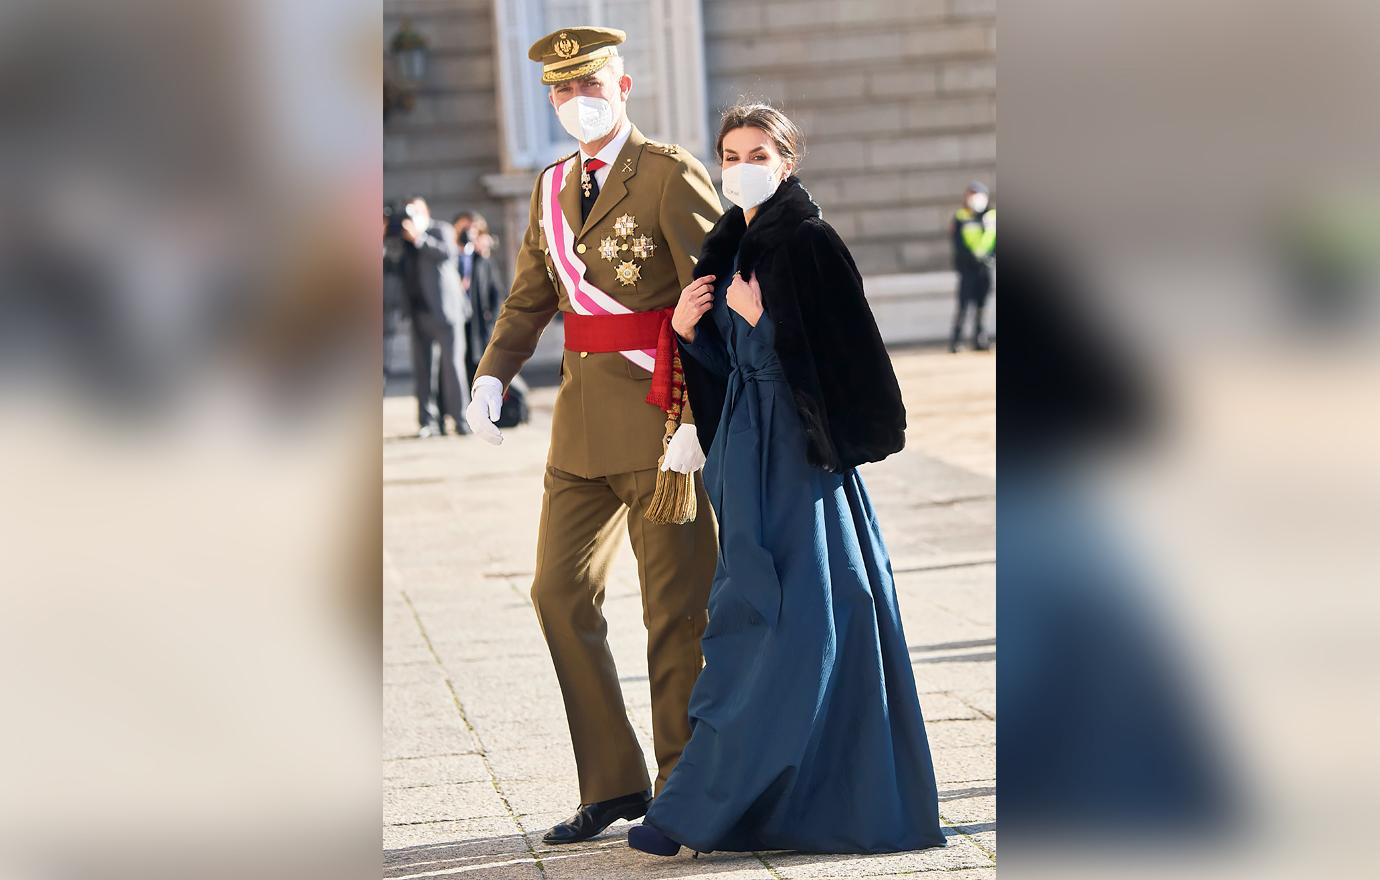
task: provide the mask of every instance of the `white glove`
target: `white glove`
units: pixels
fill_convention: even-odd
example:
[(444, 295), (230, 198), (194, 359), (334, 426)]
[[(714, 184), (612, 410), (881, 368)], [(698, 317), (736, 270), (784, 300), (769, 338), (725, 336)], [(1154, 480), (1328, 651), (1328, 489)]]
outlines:
[(494, 376), (480, 376), (475, 379), (472, 391), (472, 399), (465, 413), (467, 422), (476, 435), (494, 445), (500, 445), (503, 441), (503, 435), (495, 424), (500, 416), (503, 398), (502, 383)]
[(700, 446), (697, 431), (694, 425), (682, 424), (669, 442), (661, 467), (662, 472), (669, 470), (684, 474), (692, 473), (704, 466), (706, 459)]

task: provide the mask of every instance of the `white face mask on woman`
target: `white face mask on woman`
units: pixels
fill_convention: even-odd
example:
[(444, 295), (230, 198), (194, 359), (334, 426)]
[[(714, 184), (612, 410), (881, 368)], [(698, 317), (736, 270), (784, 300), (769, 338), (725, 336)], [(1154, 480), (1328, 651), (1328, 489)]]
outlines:
[(740, 162), (723, 171), (722, 178), (722, 191), (729, 201), (746, 211), (759, 205), (771, 197), (779, 186), (780, 182), (772, 168), (763, 165)]
[(567, 100), (557, 108), (558, 119), (568, 133), (582, 143), (589, 143), (596, 141), (609, 133), (614, 127), (614, 115), (610, 102), (603, 98), (579, 95)]

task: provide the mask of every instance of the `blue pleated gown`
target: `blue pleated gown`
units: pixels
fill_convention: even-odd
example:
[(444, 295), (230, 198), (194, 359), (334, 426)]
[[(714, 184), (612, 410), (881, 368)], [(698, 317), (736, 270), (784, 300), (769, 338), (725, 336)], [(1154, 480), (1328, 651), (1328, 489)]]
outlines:
[(654, 800), (644, 821), (682, 844), (701, 851), (790, 850), (843, 853), (902, 851), (944, 845), (937, 814), (936, 784), (888, 556), (868, 494), (856, 468), (833, 474), (808, 464), (803, 429), (773, 346), (770, 315), (751, 326), (725, 303), (729, 277), (718, 281), (710, 314), (718, 335), (702, 332), (684, 350), (727, 381), (725, 406), (703, 475), (719, 524), (719, 555), (702, 646), (706, 664), (693, 691), (689, 708), (693, 734), (662, 792)]

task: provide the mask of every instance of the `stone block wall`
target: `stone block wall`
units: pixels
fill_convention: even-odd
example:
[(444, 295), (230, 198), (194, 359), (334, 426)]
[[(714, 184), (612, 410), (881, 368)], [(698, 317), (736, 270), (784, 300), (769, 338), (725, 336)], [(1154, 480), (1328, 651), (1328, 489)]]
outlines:
[(995, 188), (996, 132), (996, 0), (705, 0), (703, 8), (711, 131), (716, 131), (720, 110), (742, 97), (765, 99), (786, 111), (805, 132), (807, 152), (801, 177), (850, 246), (865, 276), (940, 270), (949, 267), (948, 223), (968, 180), (978, 179)]
[(426, 84), (419, 92), (413, 111), (392, 115), (384, 129), (384, 199), (395, 202), (416, 191), (428, 198), (436, 217), (448, 220), (461, 209), (477, 210), (501, 227), (501, 204), (486, 191), (480, 178), (498, 171), (500, 162), (494, 50), (493, 0), (383, 0), (385, 44), (406, 20), (430, 43), (431, 59)]

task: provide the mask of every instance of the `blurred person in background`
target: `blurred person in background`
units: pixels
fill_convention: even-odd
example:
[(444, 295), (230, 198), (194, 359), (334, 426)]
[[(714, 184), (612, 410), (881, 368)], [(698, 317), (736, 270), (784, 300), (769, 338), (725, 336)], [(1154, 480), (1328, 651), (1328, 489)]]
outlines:
[(967, 313), (972, 310), (972, 346), (974, 350), (987, 350), (990, 344), (984, 325), (984, 309), (992, 287), (991, 266), (995, 256), (996, 238), (996, 212), (990, 201), (988, 189), (981, 182), (971, 182), (965, 190), (963, 205), (956, 211), (952, 223), (951, 234), (955, 269), (958, 275), (957, 301), (949, 348), (952, 353), (957, 351)]
[(384, 206), (382, 251), (383, 267), (383, 322), (382, 327), (384, 344), (383, 367), (385, 381), (391, 378), (408, 375), (410, 368), (406, 364), (407, 354), (399, 350), (404, 323), (402, 319), (408, 312), (402, 270), (403, 241), (401, 235), (400, 218), (403, 214), (399, 205), (391, 203)]
[(1380, 201), (1374, 194), (1346, 190), (1341, 193), (1313, 193), (1288, 206), (1271, 237), (1284, 272), (1287, 314), (1297, 319), (1300, 331), (1318, 338), (1341, 329), (1363, 326), (1369, 312), (1380, 297)]
[[(378, 800), (378, 700), (381, 534), (378, 374), (380, 205), (377, 9), (359, 4), (105, 2), (0, 3), (0, 101), (5, 144), (0, 150), (0, 333), (4, 563), (0, 565), (0, 687), (6, 707), (0, 737), (0, 877), (175, 878), (194, 872), (200, 880), (349, 878), (369, 869)], [(307, 32), (310, 46), (278, 37)]]
[(1017, 238), (1003, 306), (1020, 332), (997, 363), (999, 387), (1017, 390), (1002, 397), (997, 447), (1002, 482), (998, 516), (998, 627), (1003, 639), (998, 674), (998, 772), (1004, 826), (1023, 849), (1094, 839), (1103, 842), (1153, 834), (1213, 835), (1229, 825), (1238, 808), (1233, 772), (1209, 725), (1198, 685), (1166, 626), (1167, 617), (1130, 531), (1082, 473), (1087, 461), (1126, 453), (1152, 440), (1166, 412), (1152, 376), (1121, 335), (1092, 316), (1085, 304), (1093, 289), (1084, 274), (1058, 255), (1072, 250), (1046, 240), (1024, 249), (1029, 236)]
[(469, 301), (464, 291), (459, 270), (460, 250), (453, 226), (433, 219), (424, 197), (412, 196), (405, 202), (400, 227), (403, 241), (402, 268), (406, 308), (411, 319), (415, 392), (418, 400), (419, 438), (446, 434), (445, 416), (451, 416), (458, 434), (470, 433), (464, 414), (469, 402), (464, 325), (470, 315)]
[(498, 240), (491, 232), (486, 220), (483, 215), (475, 214), (475, 243), (481, 255), (486, 259), (491, 259), (493, 249), (497, 246)]
[(458, 214), (454, 222), (460, 248), (460, 269), (462, 282), (469, 304), (470, 316), (466, 323), (466, 363), (468, 376), (476, 376), (479, 360), (488, 344), (499, 309), (506, 294), (501, 277), (491, 258), (493, 238), (489, 233), (487, 221), (482, 215), (469, 211)]
[[(454, 216), (453, 225), (455, 230), (457, 241), (462, 248), (469, 239), (469, 232), (474, 220), (474, 213), (470, 211), (461, 211)], [(462, 264), (462, 277), (464, 276), (463, 263)]]

